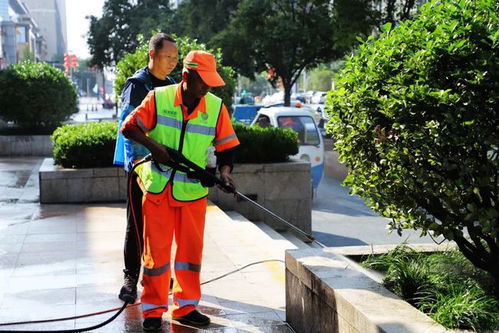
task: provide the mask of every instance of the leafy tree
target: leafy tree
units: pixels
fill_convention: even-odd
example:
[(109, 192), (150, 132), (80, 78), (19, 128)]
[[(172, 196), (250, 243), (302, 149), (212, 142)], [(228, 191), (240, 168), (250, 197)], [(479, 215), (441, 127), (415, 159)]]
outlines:
[(421, 229), (423, 234), (430, 232), (455, 241), (464, 255), (476, 266), (490, 273), (499, 286), (498, 162), (499, 146), (499, 117), (497, 110), (499, 71), (498, 53), (499, 37), (499, 2), (486, 0), (472, 0), (452, 1), (431, 1), (422, 7), (420, 15), (413, 21), (405, 21), (395, 28), (387, 24), (378, 40), (371, 36), (347, 62), (337, 82), (337, 90), (331, 92), (327, 109), (331, 117), (328, 130), (336, 139), (335, 149), (339, 152), (341, 160), (350, 167), (350, 173), (345, 182), (375, 210), (392, 219), (390, 226), (400, 232), (405, 228)]
[(239, 95), (243, 91), (249, 92), (256, 96), (259, 96), (271, 94), (274, 90), (267, 80), (267, 73), (263, 72), (259, 74), (255, 74), (255, 79), (253, 80), (243, 76), (240, 77), (238, 86), (240, 90)]
[[(172, 35), (176, 40), (179, 53), (179, 62), (174, 70), (170, 75), (174, 78), (176, 82), (180, 82), (182, 78), (182, 70), (183, 66), (182, 62), (186, 55), (192, 50), (204, 50), (213, 53), (217, 62), (217, 70), (222, 77), (226, 84), (225, 86), (212, 89), (213, 93), (222, 99), (230, 112), (232, 104), (232, 97), (234, 93), (236, 83), (235, 80), (235, 74), (232, 68), (227, 66), (222, 66), (222, 56), (220, 50), (215, 51), (207, 48), (205, 44), (200, 44), (195, 40), (185, 37), (179, 37)], [(139, 43), (139, 45), (135, 52), (126, 54), (117, 64), (117, 73), (114, 85), (117, 96), (121, 95), (121, 93), (127, 78), (131, 76), (138, 69), (147, 65), (149, 57), (148, 54), (148, 42), (143, 35), (139, 35), (137, 39)]]
[(0, 117), (6, 121), (12, 121), (18, 126), (25, 129), (37, 131), (54, 129), (68, 118), (76, 109), (77, 100), (76, 89), (62, 71), (43, 62), (37, 63), (27, 61), (13, 66), (0, 72), (0, 112)]
[(210, 44), (210, 40), (219, 32), (225, 29), (236, 10), (238, 5), (243, 0), (186, 0), (181, 3), (176, 11), (173, 26), (174, 31), (183, 36), (188, 36), (193, 39), (196, 39), (204, 43)]
[(90, 23), (89, 36), (87, 40), (92, 56), (92, 65), (96, 65), (101, 68), (117, 63), (125, 53), (134, 51), (138, 44), (136, 36), (141, 33), (146, 35), (146, 39), (150, 37), (149, 32), (158, 29), (167, 32), (171, 24), (171, 20), (173, 16), (173, 12), (169, 7), (169, 0), (137, 0), (134, 4), (128, 0), (107, 0), (104, 4), (103, 13), (102, 17), (89, 16)]
[(297, 0), (291, 1), (269, 0), (245, 0), (239, 5), (238, 9), (228, 27), (214, 38), (213, 42), (224, 51), (224, 61), (235, 68), (243, 75), (253, 78), (255, 72), (265, 71), (271, 68), (274, 74), (272, 78), (275, 82), (280, 76), (284, 87), (285, 95), (285, 105), (290, 105), (290, 90), (305, 67), (314, 65), (331, 60), (339, 55), (333, 48), (334, 34), (329, 0)]
[(326, 69), (317, 69), (311, 72), (310, 71), (309, 87), (311, 90), (322, 91), (327, 91), (331, 89), (332, 85), (332, 81), (335, 73), (330, 70)]
[(345, 52), (349, 50), (358, 43), (357, 39), (361, 36), (363, 40), (369, 35), (374, 27), (378, 25), (381, 15), (372, 4), (377, 0), (335, 0), (332, 10), (333, 23), (333, 27), (335, 34), (335, 48)]
[(381, 24), (388, 23), (395, 23), (398, 21), (405, 20), (410, 18), (414, 12), (417, 6), (426, 1), (416, 0), (384, 0), (383, 2), (377, 1), (373, 2), (379, 6), (379, 19)]

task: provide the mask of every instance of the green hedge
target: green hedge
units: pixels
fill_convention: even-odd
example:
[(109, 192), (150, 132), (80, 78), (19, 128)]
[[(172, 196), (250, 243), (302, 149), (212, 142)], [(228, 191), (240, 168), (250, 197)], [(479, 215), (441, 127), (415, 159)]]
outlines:
[[(54, 161), (58, 165), (68, 168), (78, 168), (107, 167), (112, 166), (117, 128), (117, 124), (112, 122), (101, 122), (76, 125), (65, 125), (55, 130), (52, 136)], [(298, 154), (297, 133), (289, 129), (249, 127), (235, 122), (234, 127), (241, 144), (237, 149), (236, 158), (236, 163), (264, 163), (283, 162), (287, 161), (289, 156)]]
[(287, 161), (290, 155), (294, 155), (298, 153), (298, 135), (295, 131), (288, 129), (274, 128), (272, 127), (262, 128), (258, 126), (249, 126), (239, 123), (234, 123), (234, 128), (241, 144), (237, 147), (236, 160), (237, 163), (266, 163), (283, 162)]
[(499, 97), (499, 2), (486, 0), (432, 0), (423, 6), (415, 19), (401, 22), (397, 26), (385, 25), (378, 38), (370, 36), (348, 60), (336, 81), (336, 90), (330, 92), (326, 109), (331, 118), (327, 128), (335, 139), (335, 149), (339, 154), (340, 161), (349, 166), (350, 172), (345, 181), (351, 191), (364, 199), (374, 210), (391, 219), (389, 226), (400, 233), (405, 229), (421, 230), (423, 234), (442, 235), (448, 240), (454, 240), (467, 258), (479, 267), (491, 273), (499, 286), (499, 178), (499, 116), (497, 104)]
[(21, 132), (28, 133), (46, 133), (52, 131), (65, 121), (76, 111), (77, 101), (76, 89), (71, 82), (62, 71), (46, 63), (36, 63), (27, 61), (10, 67), (0, 72), (0, 118), (6, 121), (12, 121)]
[(55, 163), (67, 168), (81, 168), (104, 167), (112, 166), (117, 128), (117, 124), (113, 122), (102, 122), (98, 123), (90, 123), (75, 125), (65, 125), (56, 129), (51, 137), (53, 144), (53, 154)]

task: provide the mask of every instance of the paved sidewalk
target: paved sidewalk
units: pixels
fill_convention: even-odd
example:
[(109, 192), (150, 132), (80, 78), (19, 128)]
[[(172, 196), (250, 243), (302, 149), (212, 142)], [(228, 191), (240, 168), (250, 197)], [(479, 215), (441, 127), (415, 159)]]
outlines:
[[(65, 205), (38, 205), (38, 168), (42, 159), (32, 158), (0, 158), (0, 323), (19, 321), (47, 319), (91, 313), (121, 306), (122, 302), (116, 296), (122, 282), (122, 254), (125, 225), (125, 204)], [(214, 282), (204, 285), (200, 309), (212, 317), (212, 324), (203, 331), (172, 323), (169, 314), (164, 317), (165, 321), (163, 332), (292, 332), (285, 324), (285, 301), (284, 264), (276, 261), (252, 266)], [(285, 248), (297, 248), (293, 244), (270, 231), (264, 232), (256, 225), (245, 220), (235, 213), (230, 213), (231, 218), (215, 206), (208, 206), (202, 279), (206, 281), (255, 261), (270, 259), (283, 260)], [(11, 326), (0, 326), (0, 330), (47, 330), (80, 328), (94, 325), (110, 317), (112, 312), (104, 315), (53, 323)], [(115, 321), (95, 332), (142, 332), (139, 306), (128, 307)]]

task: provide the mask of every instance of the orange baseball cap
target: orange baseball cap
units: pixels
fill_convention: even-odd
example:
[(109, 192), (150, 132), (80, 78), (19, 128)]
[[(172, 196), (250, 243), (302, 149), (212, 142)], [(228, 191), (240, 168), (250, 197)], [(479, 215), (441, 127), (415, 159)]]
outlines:
[(226, 84), (218, 73), (216, 69), (216, 64), (215, 57), (210, 53), (203, 51), (199, 50), (195, 50), (188, 53), (183, 62), (184, 68), (189, 69), (195, 70), (206, 84), (211, 87), (216, 87), (223, 86)]

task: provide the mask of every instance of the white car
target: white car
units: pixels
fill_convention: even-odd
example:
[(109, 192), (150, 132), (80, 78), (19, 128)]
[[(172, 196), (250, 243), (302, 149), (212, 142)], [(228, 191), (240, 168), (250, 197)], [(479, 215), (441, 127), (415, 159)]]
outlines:
[(314, 93), (314, 94), (311, 99), (311, 103), (314, 104), (324, 104), (327, 97), (327, 92), (322, 92), (321, 91)]
[[(308, 111), (312, 114), (317, 124), (318, 123), (319, 123), (321, 119), (322, 116), (319, 109), (313, 109), (310, 105), (306, 105), (301, 102), (302, 101), (296, 100), (291, 100), (290, 103), (290, 107), (297, 108)], [(284, 101), (280, 101), (271, 104), (263, 105), (263, 108), (284, 107)]]
[(251, 125), (258, 125), (261, 127), (271, 127), (289, 128), (298, 132), (299, 147), (299, 151), (297, 155), (292, 156), (290, 158), (305, 161), (311, 163), (312, 187), (315, 193), (323, 176), (324, 168), (324, 145), (323, 140), (313, 115), (313, 111), (305, 110), (301, 108), (289, 107), (272, 107), (268, 108), (262, 108), (258, 111), (256, 116)]

